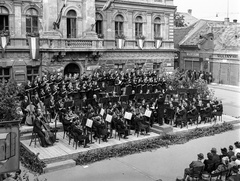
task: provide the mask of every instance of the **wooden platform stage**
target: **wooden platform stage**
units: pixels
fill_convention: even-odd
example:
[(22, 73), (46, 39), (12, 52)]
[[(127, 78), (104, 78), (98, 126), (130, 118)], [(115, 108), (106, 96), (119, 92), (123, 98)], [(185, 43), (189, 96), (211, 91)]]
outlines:
[(83, 146), (82, 145), (76, 149), (75, 150), (75, 145), (73, 148), (73, 139), (70, 144), (69, 146), (69, 141), (68, 137), (63, 138), (63, 131), (62, 133), (61, 131), (57, 133), (57, 138), (60, 140), (57, 142), (53, 144), (55, 145), (45, 148), (40, 146), (39, 142), (38, 141), (35, 148), (34, 143), (34, 141), (29, 147), (30, 139), (22, 140), (21, 141), (22, 145), (30, 151), (36, 154), (39, 153), (39, 158), (46, 163), (51, 163), (70, 159), (74, 159), (78, 157), (79, 153), (90, 151), (96, 151), (100, 149), (119, 145), (120, 146), (131, 142), (140, 141), (144, 139), (154, 138), (159, 136), (160, 135), (152, 132), (151, 132), (147, 135), (140, 135), (138, 136), (133, 134), (128, 136), (128, 139), (123, 139), (122, 137), (119, 141), (118, 137), (114, 138), (108, 139), (108, 142), (104, 142), (101, 140), (99, 145), (98, 139), (97, 142), (93, 139), (94, 144), (87, 144), (91, 147), (87, 148), (83, 148)]

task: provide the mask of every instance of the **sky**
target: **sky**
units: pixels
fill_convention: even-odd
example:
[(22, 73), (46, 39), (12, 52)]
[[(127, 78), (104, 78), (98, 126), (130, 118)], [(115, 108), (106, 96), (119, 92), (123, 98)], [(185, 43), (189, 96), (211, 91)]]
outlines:
[(192, 9), (192, 15), (197, 18), (200, 19), (218, 20), (223, 21), (226, 16), (227, 18), (227, 11), (229, 8), (229, 16), (231, 23), (233, 19), (237, 19), (239, 23), (240, 21), (240, 0), (174, 0), (174, 5), (177, 6), (177, 11), (180, 12), (188, 12), (188, 9)]

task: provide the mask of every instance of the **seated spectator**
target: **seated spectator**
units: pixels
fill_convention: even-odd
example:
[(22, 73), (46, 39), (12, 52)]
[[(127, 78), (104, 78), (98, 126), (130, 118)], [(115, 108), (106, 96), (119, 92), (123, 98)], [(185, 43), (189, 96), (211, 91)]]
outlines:
[(216, 170), (212, 171), (212, 174), (214, 174), (222, 172), (227, 170), (228, 168), (229, 170), (229, 158), (227, 157), (223, 157), (222, 159), (222, 163), (219, 165), (218, 166)]
[(231, 144), (229, 147), (229, 150), (227, 154), (229, 158), (229, 159), (233, 156), (234, 156), (233, 146)]
[(214, 169), (216, 169), (221, 162), (219, 155), (217, 153), (217, 149), (216, 148), (212, 148), (211, 151), (211, 152), (213, 156), (214, 166), (215, 164)]
[(223, 157), (228, 157), (228, 153), (227, 148), (222, 148), (221, 151), (221, 155), (219, 155), (220, 159), (221, 161)]
[(238, 167), (236, 166), (234, 166), (231, 170), (231, 174), (230, 172), (231, 176), (226, 180), (229, 181), (239, 181), (240, 180), (240, 176)]
[(192, 161), (190, 165), (189, 164), (189, 168), (186, 168), (184, 171), (184, 179), (185, 181), (187, 177), (193, 174), (194, 167), (195, 168), (199, 167), (203, 167), (205, 166), (202, 162), (203, 158), (204, 160), (204, 155), (201, 153), (200, 153), (197, 155), (198, 157), (197, 161)]
[(233, 155), (230, 160), (229, 167), (232, 168), (233, 166), (237, 166), (236, 159), (237, 161), (237, 157), (234, 155)]
[(207, 173), (211, 173), (214, 169), (215, 162), (213, 161), (213, 157), (212, 153), (209, 152), (207, 155), (207, 158), (209, 159), (205, 159), (203, 163), (204, 163), (205, 167), (204, 171), (209, 172)]
[(234, 154), (237, 155), (237, 153), (240, 153), (240, 141), (239, 143), (238, 141), (234, 143), (235, 147), (235, 149)]
[(236, 161), (235, 161), (238, 166), (240, 166), (240, 153), (237, 153), (236, 158), (237, 158)]

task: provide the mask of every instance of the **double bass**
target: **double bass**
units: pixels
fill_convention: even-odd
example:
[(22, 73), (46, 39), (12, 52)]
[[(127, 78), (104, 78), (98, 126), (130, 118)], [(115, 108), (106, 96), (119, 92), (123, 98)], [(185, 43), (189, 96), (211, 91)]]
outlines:
[(32, 103), (31, 101), (30, 104), (26, 107), (27, 113), (26, 120), (25, 124), (29, 126), (33, 126), (33, 121), (35, 118), (34, 111), (35, 113), (35, 107)]

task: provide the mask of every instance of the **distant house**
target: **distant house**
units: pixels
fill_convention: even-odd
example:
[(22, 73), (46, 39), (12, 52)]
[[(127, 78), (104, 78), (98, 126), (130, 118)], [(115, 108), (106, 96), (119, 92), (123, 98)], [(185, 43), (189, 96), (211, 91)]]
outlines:
[(239, 85), (240, 79), (240, 68), (239, 63), (240, 57), (239, 53), (240, 47), (240, 24), (237, 23), (237, 21), (231, 22), (226, 17), (225, 21), (220, 21), (200, 20), (191, 25), (187, 27), (177, 28), (174, 29), (174, 38), (175, 48), (178, 48), (179, 58), (177, 62), (175, 59), (175, 66), (176, 64), (182, 69), (188, 69), (200, 71), (205, 71), (212, 72), (214, 78), (214, 82), (218, 83), (234, 85)]
[(190, 8), (187, 13), (183, 12), (179, 12), (177, 13), (181, 16), (183, 16), (184, 20), (184, 26), (189, 26), (197, 22), (199, 20), (197, 18), (192, 15), (192, 11)]

